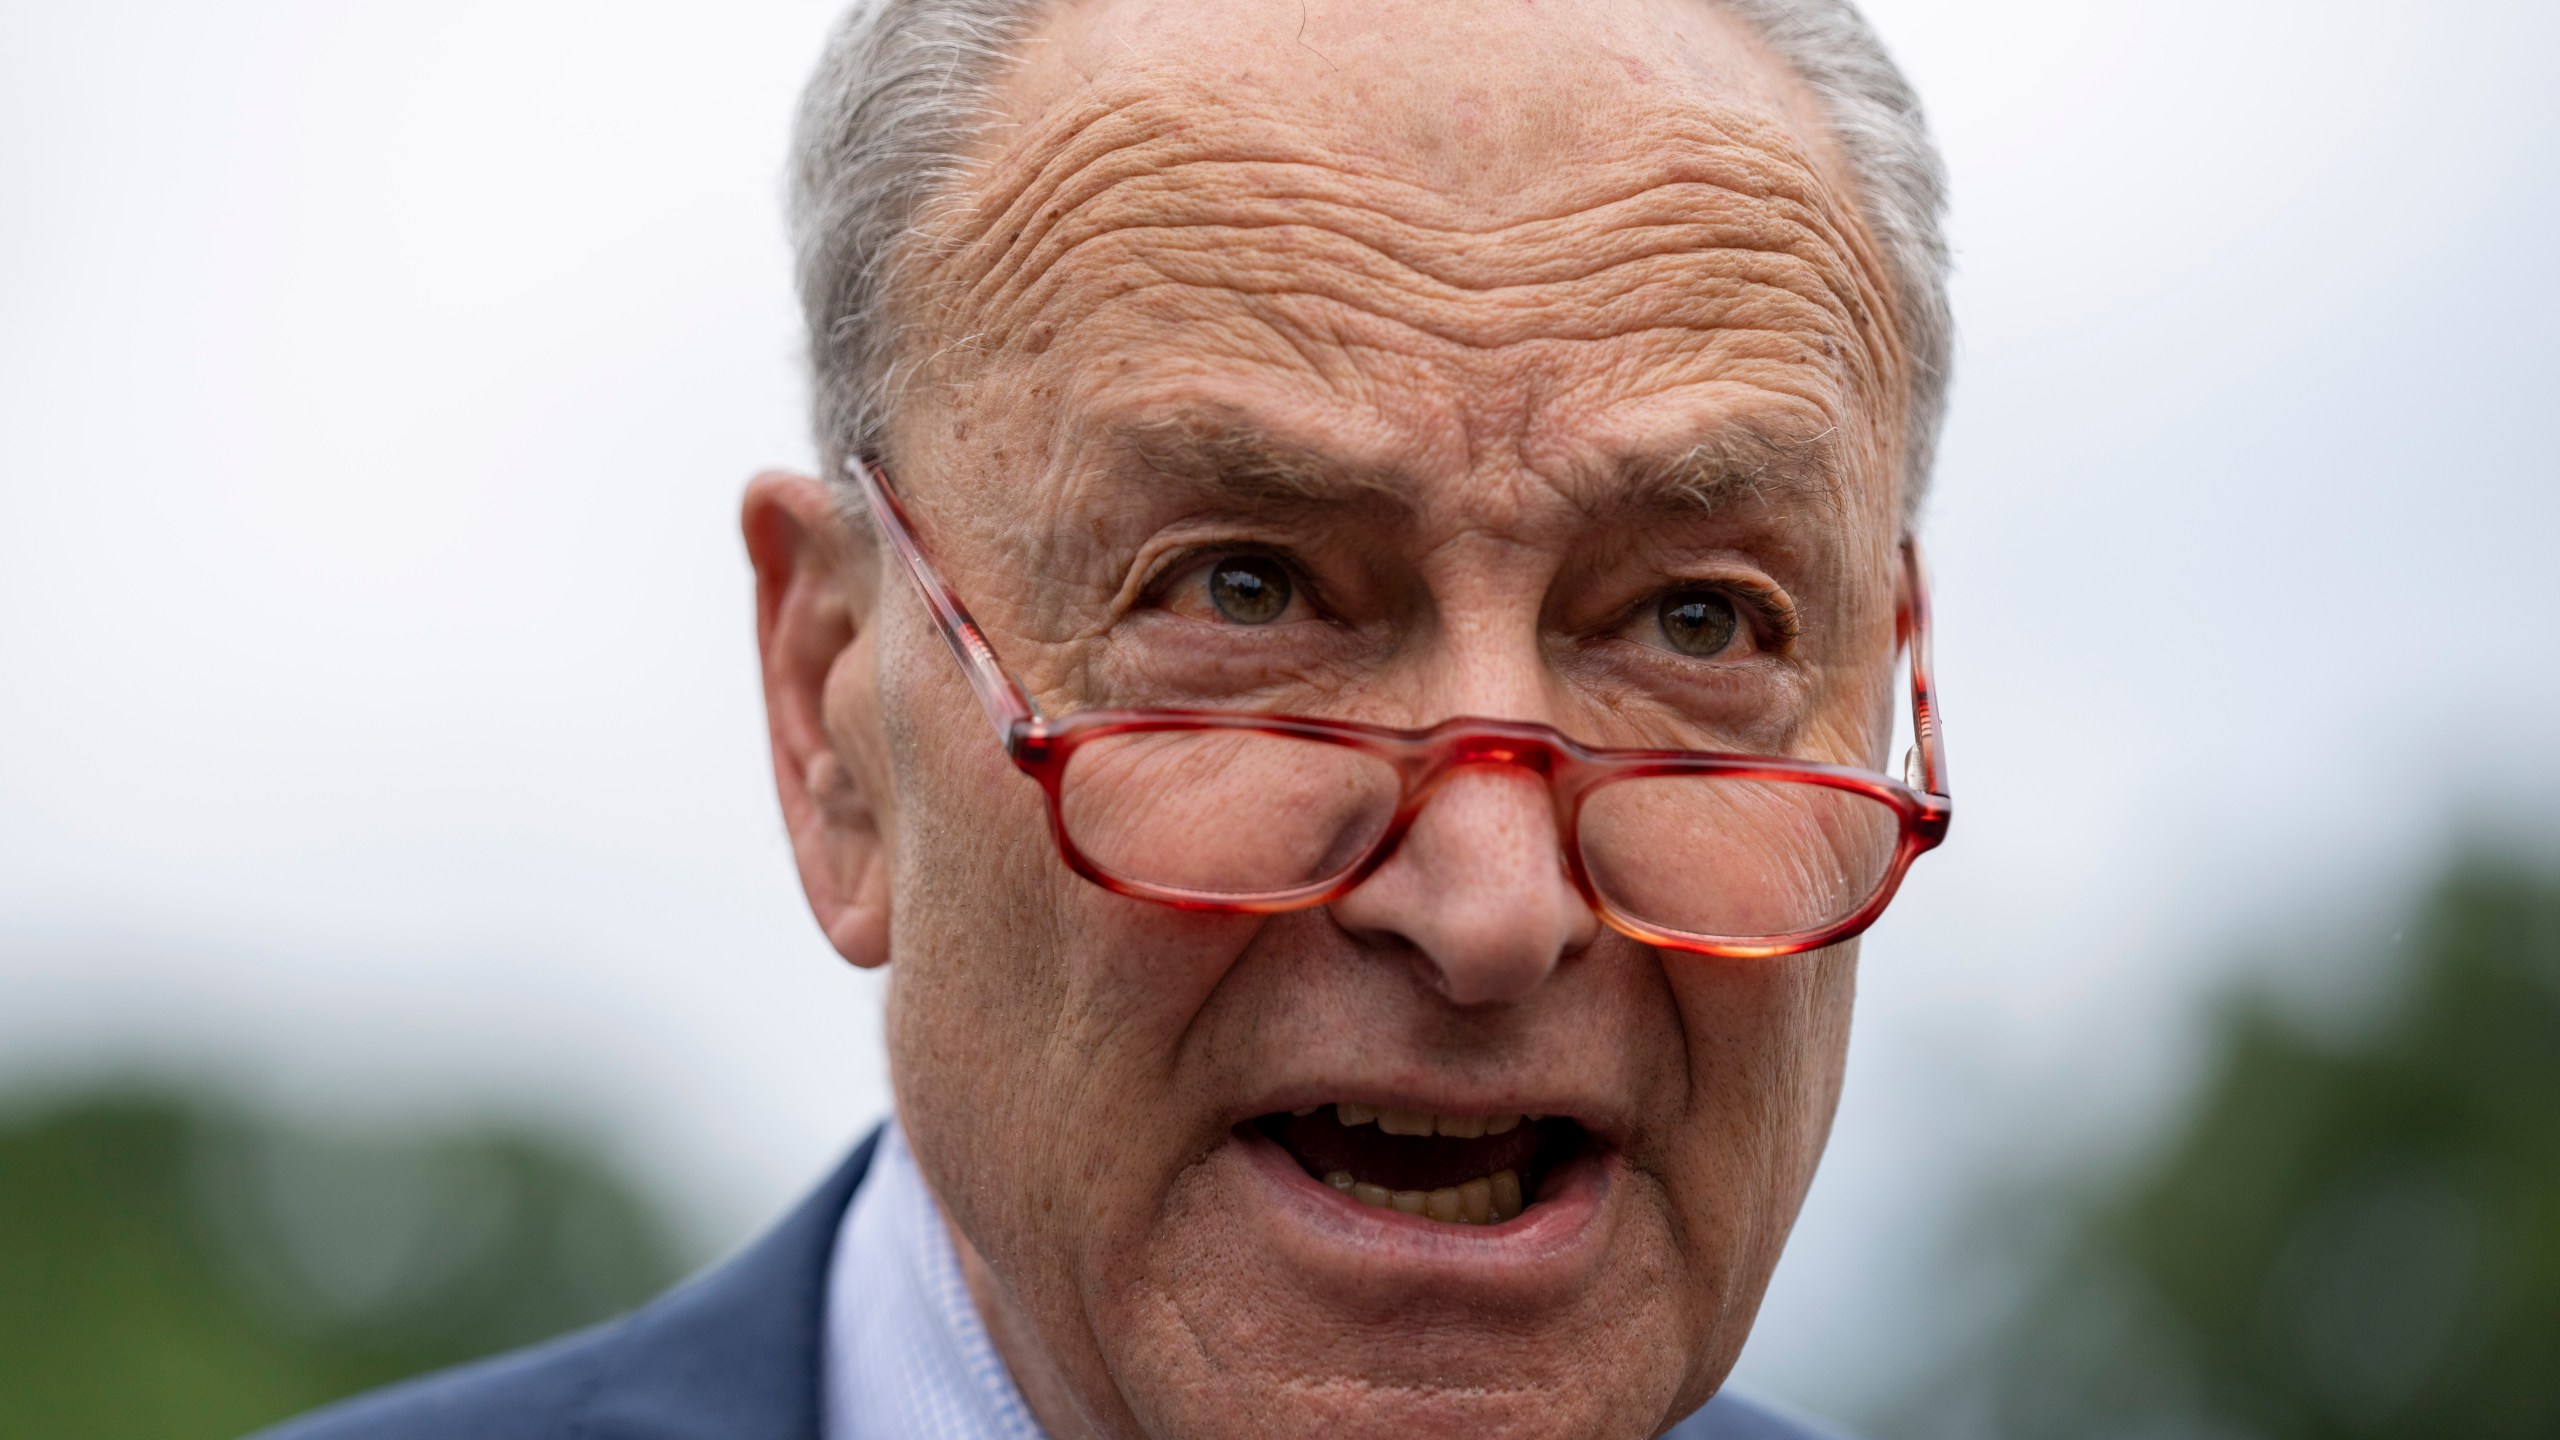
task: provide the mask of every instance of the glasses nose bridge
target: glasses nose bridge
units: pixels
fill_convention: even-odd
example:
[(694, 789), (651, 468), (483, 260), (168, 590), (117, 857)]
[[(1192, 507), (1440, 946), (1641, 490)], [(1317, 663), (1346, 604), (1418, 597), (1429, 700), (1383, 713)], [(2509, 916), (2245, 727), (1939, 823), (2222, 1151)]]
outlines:
[(1410, 824), (1445, 784), (1467, 769), (1528, 770), (1544, 784), (1558, 828), (1559, 845), (1565, 842), (1565, 798), (1559, 781), (1569, 757), (1555, 741), (1538, 735), (1469, 730), (1445, 737), (1420, 756), (1408, 772), (1404, 816)]

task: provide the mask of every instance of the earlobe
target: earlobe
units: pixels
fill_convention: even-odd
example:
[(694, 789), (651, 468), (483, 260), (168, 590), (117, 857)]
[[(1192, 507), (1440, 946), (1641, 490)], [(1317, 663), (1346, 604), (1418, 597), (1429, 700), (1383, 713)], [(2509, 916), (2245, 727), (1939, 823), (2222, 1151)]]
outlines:
[(740, 525), (756, 578), (757, 635), (777, 791), (803, 886), (821, 930), (845, 960), (867, 968), (887, 961), (889, 928), (888, 835), (881, 802), (886, 794), (868, 613), (871, 573), (867, 552), (849, 533), (826, 486), (807, 476), (768, 471), (748, 484)]

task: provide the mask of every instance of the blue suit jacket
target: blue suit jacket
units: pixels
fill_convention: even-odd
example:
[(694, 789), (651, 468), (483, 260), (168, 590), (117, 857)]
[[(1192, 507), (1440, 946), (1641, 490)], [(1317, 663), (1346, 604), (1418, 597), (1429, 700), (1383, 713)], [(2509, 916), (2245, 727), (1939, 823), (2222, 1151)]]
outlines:
[[(822, 1440), (820, 1402), (825, 1336), (826, 1278), (839, 1221), (868, 1170), (879, 1137), (877, 1131), (781, 1224), (746, 1251), (629, 1316), (543, 1345), (357, 1397), (264, 1433), (261, 1440)], [(1669, 1433), (1665, 1440), (1829, 1440), (1821, 1433), (1735, 1397), (1721, 1396)]]

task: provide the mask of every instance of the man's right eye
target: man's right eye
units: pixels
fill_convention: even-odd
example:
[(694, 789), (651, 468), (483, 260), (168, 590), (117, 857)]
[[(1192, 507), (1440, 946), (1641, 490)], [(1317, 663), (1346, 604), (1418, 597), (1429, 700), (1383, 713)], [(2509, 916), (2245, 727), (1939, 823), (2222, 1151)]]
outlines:
[(1207, 568), (1206, 583), (1210, 605), (1224, 619), (1240, 625), (1266, 625), (1278, 619), (1288, 611), (1294, 588), (1285, 569), (1265, 556), (1240, 555), (1220, 558)]

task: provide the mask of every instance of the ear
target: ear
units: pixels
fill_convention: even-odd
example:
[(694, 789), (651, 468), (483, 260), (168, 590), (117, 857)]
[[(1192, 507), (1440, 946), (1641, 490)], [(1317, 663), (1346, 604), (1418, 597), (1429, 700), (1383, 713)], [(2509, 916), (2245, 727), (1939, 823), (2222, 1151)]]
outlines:
[(809, 476), (769, 471), (749, 482), (740, 523), (756, 579), (756, 621), (769, 732), (779, 798), (805, 892), (823, 932), (845, 960), (866, 968), (886, 963), (889, 945), (888, 829), (883, 823), (887, 770), (870, 620), (875, 566), (872, 548), (855, 540), (826, 486)]

